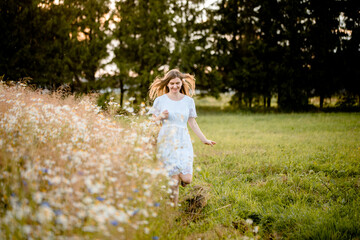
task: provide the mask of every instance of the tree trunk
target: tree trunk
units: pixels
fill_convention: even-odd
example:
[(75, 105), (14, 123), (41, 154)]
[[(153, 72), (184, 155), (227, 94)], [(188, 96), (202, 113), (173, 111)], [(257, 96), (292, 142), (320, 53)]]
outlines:
[(120, 92), (120, 101), (119, 99), (120, 103), (120, 106), (123, 107), (123, 103), (124, 91), (124, 87), (123, 80), (120, 76), (119, 78)]
[(271, 96), (270, 94), (267, 98), (267, 108), (270, 108), (271, 106)]
[(324, 108), (323, 107), (324, 100), (324, 96), (322, 95), (320, 95), (320, 109)]
[(250, 110), (252, 106), (252, 102), (253, 98), (251, 97), (248, 98), (249, 104), (249, 105)]
[(266, 106), (267, 101), (266, 103), (266, 101), (267, 99), (265, 94), (263, 97), (263, 105), (265, 110)]

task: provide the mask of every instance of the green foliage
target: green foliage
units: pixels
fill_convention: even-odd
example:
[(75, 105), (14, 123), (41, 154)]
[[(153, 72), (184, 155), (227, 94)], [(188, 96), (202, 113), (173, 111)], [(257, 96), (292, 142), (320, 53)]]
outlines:
[[(100, 60), (107, 56), (106, 46), (109, 42), (109, 37), (106, 32), (108, 28), (108, 23), (105, 19), (105, 14), (109, 13), (109, 0), (90, 0), (84, 1), (66, 0), (62, 3), (53, 0), (43, 1), (39, 0), (19, 1), (8, 0), (0, 3), (0, 29), (2, 33), (0, 56), (0, 71), (5, 75), (5, 79), (16, 80), (23, 77), (31, 77), (36, 85), (55, 89), (66, 82), (71, 84), (75, 81), (74, 87), (81, 91), (86, 90), (95, 89), (95, 73), (100, 67)], [(84, 84), (81, 79), (85, 79), (89, 82)]]
[(99, 97), (97, 99), (97, 106), (99, 106), (103, 109), (106, 110), (107, 108), (107, 102), (109, 102), (111, 94), (109, 93), (111, 92), (106, 92), (104, 93), (99, 95)]
[[(323, 107), (324, 97), (331, 97), (343, 88), (357, 96), (359, 87), (356, 80), (359, 72), (352, 65), (359, 56), (358, 45), (358, 24), (359, 18), (353, 14), (358, 11), (360, 5), (354, 1), (328, 1), (324, 4), (316, 1), (277, 1), (273, 0), (259, 1), (251, 1), (223, 0), (218, 5), (218, 9), (212, 12), (212, 16), (215, 20), (212, 26), (215, 34), (215, 43), (213, 47), (218, 57), (218, 66), (223, 80), (230, 89), (235, 91), (233, 103), (241, 107), (242, 103), (251, 108), (253, 98), (263, 99), (263, 106), (269, 107), (272, 96), (277, 96), (279, 108), (287, 111), (308, 109), (308, 98), (314, 96), (320, 96), (320, 107)], [(346, 80), (341, 69), (349, 69)], [(351, 46), (352, 51), (344, 50)], [(342, 65), (348, 61), (344, 59), (350, 60), (349, 64)], [(347, 29), (356, 32), (350, 34)]]
[(139, 1), (127, 0), (116, 2), (116, 8), (115, 15), (117, 19), (122, 19), (117, 24), (114, 34), (115, 39), (119, 41), (118, 46), (114, 49), (115, 57), (113, 60), (119, 68), (119, 77), (123, 83), (120, 83), (128, 86), (131, 95), (139, 95), (142, 100), (147, 98), (148, 89), (155, 76), (159, 74), (159, 68), (167, 63), (170, 54), (169, 47), (169, 42), (167, 38), (170, 32), (169, 17), (168, 12), (169, 6), (166, 1), (153, 0), (149, 1)]
[[(109, 0), (89, 0), (85, 1), (73, 0), (67, 0), (64, 4), (64, 8), (71, 9), (73, 21), (71, 25), (72, 29), (71, 35), (69, 40), (73, 46), (71, 58), (71, 68), (74, 69), (74, 77), (77, 86), (80, 90), (88, 92), (93, 89), (97, 89), (100, 87), (95, 75), (102, 66), (100, 61), (108, 56), (107, 50), (107, 46), (110, 42), (111, 38), (109, 34), (109, 21), (106, 15), (110, 14)], [(81, 78), (86, 79), (86, 83), (81, 83)]]
[(61, 35), (61, 16), (56, 5), (52, 9), (39, 7), (42, 1), (38, 0), (28, 1), (20, 0), (22, 1), (2, 1), (0, 4), (0, 29), (2, 33), (1, 41), (0, 60), (0, 72), (5, 75), (5, 79), (11, 79), (16, 80), (23, 77), (32, 77), (38, 85), (56, 85), (62, 82), (67, 82), (69, 76), (66, 65), (62, 59), (63, 54), (67, 50), (63, 43), (63, 35)]
[(204, 1), (197, 1), (185, 0), (187, 1), (171, 0), (172, 11), (171, 20), (172, 31), (171, 35), (174, 43), (174, 49), (171, 53), (170, 62), (170, 68), (179, 68), (181, 71), (190, 73), (196, 76), (196, 87), (201, 90), (201, 95), (209, 95), (218, 97), (220, 93), (224, 91), (225, 87), (225, 83), (216, 69), (218, 61), (215, 56), (211, 54), (213, 50), (212, 46), (213, 42), (211, 28), (212, 20), (211, 16), (206, 16), (211, 14), (203, 8)]

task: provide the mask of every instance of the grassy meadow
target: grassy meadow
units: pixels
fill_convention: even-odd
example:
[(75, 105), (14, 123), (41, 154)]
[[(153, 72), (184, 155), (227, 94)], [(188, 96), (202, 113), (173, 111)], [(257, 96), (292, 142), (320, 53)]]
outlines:
[[(94, 104), (95, 100), (87, 97), (77, 99), (57, 94), (50, 95), (28, 90), (25, 86), (9, 87), (1, 84), (0, 92), (0, 239), (246, 239), (360, 239), (360, 113), (328, 113), (260, 114), (222, 111), (227, 106), (223, 101), (211, 99), (196, 99), (198, 110), (198, 124), (207, 137), (218, 143), (213, 147), (203, 145), (191, 131), (195, 154), (193, 183), (185, 188), (180, 187), (180, 206), (174, 210), (169, 199), (169, 184), (164, 172), (156, 161), (154, 141), (157, 129), (146, 117), (136, 115), (130, 99), (121, 112), (128, 114), (118, 116), (118, 105), (111, 100), (108, 104), (108, 111), (103, 111)], [(140, 115), (147, 110), (143, 104), (140, 108)]]
[[(186, 227), (175, 224), (178, 235), (188, 239), (215, 239), (219, 238), (230, 239), (254, 238), (265, 239), (360, 239), (360, 233), (360, 120), (360, 113), (314, 114), (244, 114), (207, 112), (200, 109), (198, 120), (199, 125), (208, 138), (216, 141), (217, 145), (212, 148), (202, 145), (196, 138), (194, 146), (196, 155), (195, 166), (202, 171), (196, 171), (194, 185), (198, 184), (207, 186), (211, 189), (208, 203), (200, 213), (195, 222), (190, 222)], [(186, 195), (188, 189), (184, 189), (182, 194)]]

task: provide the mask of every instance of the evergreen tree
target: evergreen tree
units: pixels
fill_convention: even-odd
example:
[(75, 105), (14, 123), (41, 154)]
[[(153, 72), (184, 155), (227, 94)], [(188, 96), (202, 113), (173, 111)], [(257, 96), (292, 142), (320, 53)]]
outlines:
[(284, 40), (284, 34), (281, 25), (283, 21), (283, 17), (281, 13), (281, 7), (277, 0), (264, 0), (259, 2), (257, 18), (259, 18), (258, 25), (259, 30), (261, 31), (259, 35), (261, 41), (258, 46), (258, 50), (256, 55), (263, 64), (263, 77), (260, 86), (260, 93), (263, 98), (263, 105), (268, 108), (270, 107), (272, 98), (277, 92), (277, 87), (276, 85), (278, 76), (282, 69), (283, 55), (283, 50), (281, 44)]
[(142, 0), (124, 0), (116, 3), (116, 12), (114, 16), (118, 21), (114, 34), (114, 38), (120, 42), (114, 51), (115, 55), (114, 61), (117, 65), (120, 71), (118, 76), (120, 85), (127, 87), (130, 95), (139, 95), (141, 99), (146, 99), (149, 86), (155, 77), (161, 72), (161, 67), (168, 63), (170, 54), (169, 47), (169, 42), (167, 38), (170, 34), (170, 27), (168, 11), (169, 7), (167, 1), (153, 0), (148, 1)]
[(339, 35), (339, 17), (340, 13), (336, 7), (336, 1), (329, 1), (331, 0), (325, 2), (311, 1), (308, 10), (310, 12), (308, 20), (312, 23), (309, 27), (308, 38), (309, 42), (308, 47), (310, 72), (311, 80), (310, 87), (315, 90), (315, 95), (320, 97), (320, 107), (322, 109), (325, 97), (330, 97), (335, 94), (338, 89), (337, 83), (338, 73), (337, 67), (341, 67), (337, 63), (340, 48), (339, 43), (340, 42)]
[(64, 52), (66, 51), (65, 40), (68, 37), (62, 33), (65, 27), (64, 22), (60, 21), (63, 17), (58, 5), (56, 5), (51, 1), (29, 0), (21, 0), (17, 1), (11, 0), (6, 0), (0, 2), (0, 30), (2, 34), (0, 41), (1, 46), (0, 53), (0, 70), (1, 74), (5, 74), (5, 79), (9, 79), (16, 80), (23, 77), (30, 77), (34, 79), (34, 83), (41, 86), (59, 86), (63, 81), (68, 81), (69, 74), (64, 59)]
[(213, 37), (211, 33), (212, 28), (211, 25), (213, 21), (211, 17), (204, 7), (204, 0), (175, 0), (170, 2), (172, 9), (171, 14), (172, 36), (174, 44), (174, 48), (171, 53), (170, 64), (170, 68), (178, 68), (182, 71), (195, 74), (196, 78), (196, 83), (197, 89), (201, 90), (201, 94), (205, 95), (219, 96), (219, 92), (224, 91), (224, 85), (219, 74), (215, 69), (217, 65), (216, 59), (212, 54), (212, 45)]
[(80, 79), (84, 78), (92, 84), (95, 80), (95, 72), (100, 68), (99, 61), (107, 56), (106, 47), (109, 38), (106, 34), (107, 24), (103, 19), (109, 11), (108, 0), (96, 0), (80, 1), (66, 0), (60, 4), (53, 0), (7, 0), (0, 3), (0, 27), (4, 37), (0, 38), (2, 47), (0, 51), (0, 72), (5, 75), (6, 79), (17, 79), (23, 77), (31, 77), (36, 85), (55, 89), (64, 83), (73, 84), (73, 78), (80, 84)]
[(342, 66), (340, 73), (341, 73), (340, 79), (342, 80), (340, 87), (346, 90), (347, 95), (346, 97), (350, 105), (357, 103), (358, 106), (360, 106), (360, 70), (359, 66), (360, 58), (360, 2), (356, 0), (351, 0), (347, 1), (342, 1), (339, 3), (343, 21), (340, 27), (341, 35), (341, 50), (340, 52), (342, 61), (340, 66)]
[(262, 65), (257, 58), (254, 50), (258, 44), (258, 30), (256, 24), (257, 20), (255, 11), (257, 6), (256, 1), (249, 2), (241, 0), (223, 0), (218, 6), (218, 10), (215, 11), (214, 16), (215, 21), (214, 28), (215, 46), (214, 50), (218, 60), (218, 68), (222, 75), (223, 80), (230, 90), (236, 91), (232, 102), (240, 105), (244, 102), (251, 108), (253, 99), (258, 93), (259, 88), (258, 83), (262, 77)]
[(110, 42), (111, 38), (109, 28), (109, 17), (110, 15), (109, 0), (64, 0), (64, 9), (71, 9), (72, 16), (73, 20), (70, 24), (71, 31), (69, 37), (72, 48), (69, 52), (71, 59), (68, 64), (74, 76), (75, 84), (78, 89), (87, 91), (98, 88), (102, 81), (96, 81), (96, 73), (101, 67), (101, 60), (106, 58), (108, 55), (107, 50), (107, 46)]

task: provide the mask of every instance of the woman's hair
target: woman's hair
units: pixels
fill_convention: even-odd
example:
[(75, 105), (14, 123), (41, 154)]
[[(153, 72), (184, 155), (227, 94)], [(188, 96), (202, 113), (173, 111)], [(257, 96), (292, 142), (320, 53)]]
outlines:
[(189, 74), (183, 73), (176, 69), (172, 69), (166, 73), (164, 77), (156, 77), (154, 81), (151, 85), (149, 89), (149, 96), (151, 100), (155, 99), (155, 98), (160, 96), (169, 92), (169, 90), (167, 86), (169, 82), (173, 79), (178, 78), (182, 81), (182, 86), (180, 90), (180, 92), (186, 95), (191, 96), (194, 94), (195, 90), (195, 78), (194, 76)]

